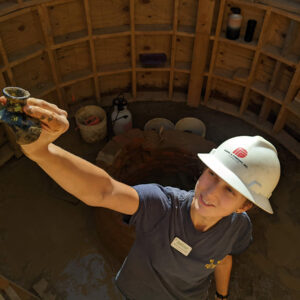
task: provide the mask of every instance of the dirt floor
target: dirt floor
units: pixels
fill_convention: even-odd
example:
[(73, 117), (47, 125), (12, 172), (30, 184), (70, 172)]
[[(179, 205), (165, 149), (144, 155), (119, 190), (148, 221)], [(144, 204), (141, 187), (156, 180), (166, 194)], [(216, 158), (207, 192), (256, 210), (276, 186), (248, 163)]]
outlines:
[[(116, 264), (107, 258), (107, 250), (98, 238), (95, 223), (94, 208), (86, 206), (65, 192), (34, 163), (24, 156), (19, 159), (12, 159), (0, 169), (0, 274), (10, 279), (32, 292), (32, 285), (44, 277), (48, 281), (51, 291), (57, 295), (57, 300), (71, 300), (122, 299), (114, 283)], [(300, 192), (299, 161), (282, 146), (265, 134), (239, 119), (201, 107), (197, 110), (180, 103), (159, 102), (130, 103), (129, 108), (133, 115), (133, 126), (142, 129), (147, 121), (155, 117), (164, 117), (174, 122), (183, 117), (192, 116), (200, 118), (207, 126), (206, 138), (218, 144), (230, 137), (240, 135), (261, 135), (270, 140), (277, 147), (282, 167), (282, 176), (278, 187), (272, 196), (272, 203), (275, 213), (271, 215), (255, 209), (249, 213), (253, 222), (254, 241), (247, 251), (235, 259), (232, 275), (231, 288), (232, 299), (286, 299), (300, 299), (300, 262), (299, 258), (300, 248), (299, 236), (300, 232), (300, 206), (298, 200)], [(87, 144), (81, 139), (73, 118), (70, 119), (71, 127), (56, 143), (62, 147), (94, 163), (98, 153), (108, 140), (93, 144)], [(163, 182), (163, 178), (157, 178), (157, 182)]]

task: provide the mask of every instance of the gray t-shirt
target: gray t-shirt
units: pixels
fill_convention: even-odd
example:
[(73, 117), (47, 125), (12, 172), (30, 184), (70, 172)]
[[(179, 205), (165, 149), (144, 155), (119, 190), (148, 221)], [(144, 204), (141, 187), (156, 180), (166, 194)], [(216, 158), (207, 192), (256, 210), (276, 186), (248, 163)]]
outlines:
[[(250, 219), (246, 213), (239, 214), (235, 213), (222, 219), (210, 229), (204, 232), (197, 231), (194, 227), (190, 215), (190, 207), (195, 191), (186, 191), (171, 187), (164, 187), (157, 184), (143, 184), (134, 187), (138, 193), (140, 202), (138, 210), (130, 219), (130, 224), (136, 225), (136, 239), (133, 246), (116, 277), (116, 283), (123, 295), (132, 300), (146, 300), (191, 299), (199, 300), (208, 287), (209, 281), (208, 277), (214, 270), (219, 261), (229, 254), (238, 254), (245, 250), (252, 240), (252, 227)], [(187, 257), (170, 246), (175, 237), (176, 237), (193, 248)]]

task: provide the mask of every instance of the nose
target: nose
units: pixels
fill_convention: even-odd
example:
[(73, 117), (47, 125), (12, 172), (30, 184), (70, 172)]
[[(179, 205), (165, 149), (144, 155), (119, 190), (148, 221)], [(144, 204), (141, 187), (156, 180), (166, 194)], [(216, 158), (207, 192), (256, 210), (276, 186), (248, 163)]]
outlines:
[(206, 199), (210, 201), (218, 198), (218, 192), (220, 188), (220, 184), (219, 180), (214, 180), (210, 182), (209, 183), (203, 194), (205, 195), (203, 196), (207, 198)]

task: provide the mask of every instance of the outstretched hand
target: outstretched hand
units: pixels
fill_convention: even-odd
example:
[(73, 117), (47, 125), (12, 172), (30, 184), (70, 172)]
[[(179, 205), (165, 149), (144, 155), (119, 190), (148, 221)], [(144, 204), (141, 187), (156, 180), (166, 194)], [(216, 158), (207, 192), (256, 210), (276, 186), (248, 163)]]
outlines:
[(57, 105), (50, 103), (40, 99), (32, 98), (28, 98), (27, 103), (22, 110), (29, 116), (40, 120), (42, 128), (42, 131), (39, 138), (34, 142), (29, 144), (23, 145), (21, 147), (25, 155), (32, 159), (39, 155), (42, 155), (43, 151), (47, 151), (48, 145), (57, 139), (61, 135), (69, 129), (69, 123), (67, 119), (67, 112), (57, 107)]

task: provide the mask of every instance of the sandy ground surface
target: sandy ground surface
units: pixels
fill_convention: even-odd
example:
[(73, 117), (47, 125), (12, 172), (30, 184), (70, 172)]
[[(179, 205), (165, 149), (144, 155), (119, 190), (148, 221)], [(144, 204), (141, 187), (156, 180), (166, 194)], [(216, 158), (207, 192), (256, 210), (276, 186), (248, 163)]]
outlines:
[[(58, 299), (75, 300), (122, 299), (114, 284), (116, 264), (107, 258), (107, 250), (98, 238), (95, 223), (94, 208), (86, 206), (65, 192), (34, 163), (25, 157), (18, 159), (12, 159), (0, 169), (0, 274), (31, 290), (33, 284), (41, 278), (45, 278)], [(156, 117), (165, 117), (176, 123), (182, 117), (193, 116), (202, 119), (208, 128), (206, 138), (217, 144), (230, 137), (238, 135), (262, 135), (275, 144), (278, 150), (282, 166), (282, 177), (272, 199), (275, 215), (269, 215), (257, 210), (249, 212), (254, 224), (254, 242), (244, 254), (236, 258), (236, 263), (233, 268), (231, 286), (232, 299), (300, 299), (300, 266), (299, 255), (300, 251), (299, 238), (300, 229), (299, 180), (299, 161), (284, 148), (269, 137), (241, 120), (202, 107), (198, 109), (190, 108), (183, 104), (164, 102), (148, 103), (133, 103), (128, 106), (132, 113), (135, 127), (142, 128), (149, 119)], [(71, 119), (71, 128), (56, 142), (66, 149), (94, 163), (98, 152), (105, 145), (106, 140), (92, 145), (83, 142)], [(158, 177), (157, 182), (164, 179)]]

